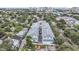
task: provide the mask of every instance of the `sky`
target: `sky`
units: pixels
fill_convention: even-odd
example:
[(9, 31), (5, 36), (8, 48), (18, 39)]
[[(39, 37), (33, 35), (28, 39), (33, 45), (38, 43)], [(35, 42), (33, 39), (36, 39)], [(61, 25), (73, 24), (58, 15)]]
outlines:
[(10, 8), (15, 8), (13, 7), (17, 8), (21, 8), (32, 7), (79, 7), (79, 1), (77, 0), (0, 0), (0, 8), (5, 8), (3, 7)]

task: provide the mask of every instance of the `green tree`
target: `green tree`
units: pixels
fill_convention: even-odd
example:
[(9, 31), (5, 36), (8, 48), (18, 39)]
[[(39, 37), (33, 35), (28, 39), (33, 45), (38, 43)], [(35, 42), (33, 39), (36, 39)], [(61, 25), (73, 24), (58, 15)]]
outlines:
[(73, 26), (79, 30), (79, 25), (78, 25)]
[(61, 29), (65, 29), (65, 25), (66, 23), (62, 18), (59, 22), (58, 20), (57, 26)]
[(27, 36), (26, 41), (26, 45), (28, 49), (34, 50), (34, 44), (33, 46), (31, 39), (33, 39), (29, 36)]
[(17, 32), (21, 31), (23, 27), (21, 26), (16, 26), (15, 28), (15, 32)]
[(64, 43), (63, 39), (59, 38), (61, 37), (57, 37), (54, 39), (56, 44), (60, 45)]
[(70, 35), (70, 30), (66, 29), (64, 30), (64, 34), (66, 37), (70, 37), (71, 33)]
[(4, 43), (0, 45), (0, 50), (11, 51), (11, 44), (8, 43), (11, 41), (7, 40), (3, 42)]

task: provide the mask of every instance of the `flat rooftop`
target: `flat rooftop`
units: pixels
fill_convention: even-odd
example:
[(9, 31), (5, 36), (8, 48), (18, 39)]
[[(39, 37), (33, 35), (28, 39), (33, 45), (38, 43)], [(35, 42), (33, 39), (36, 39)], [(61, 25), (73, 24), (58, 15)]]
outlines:
[[(43, 41), (41, 43), (43, 44), (49, 44), (47, 45), (52, 44), (53, 44), (54, 40), (54, 35), (49, 24), (50, 23), (48, 23), (45, 21), (39, 21), (37, 22), (32, 24), (32, 25), (28, 33), (27, 32), (27, 36), (31, 36), (32, 38), (33, 43), (38, 42), (36, 43), (40, 43), (39, 41)], [(40, 27), (41, 29), (41, 34), (39, 33), (40, 31)], [(42, 38), (41, 39), (39, 38), (41, 35)]]

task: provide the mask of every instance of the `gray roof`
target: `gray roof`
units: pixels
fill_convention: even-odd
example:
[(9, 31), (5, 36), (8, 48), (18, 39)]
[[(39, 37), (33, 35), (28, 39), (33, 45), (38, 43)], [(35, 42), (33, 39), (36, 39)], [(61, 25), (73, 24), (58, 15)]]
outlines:
[(54, 40), (54, 38), (53, 40), (54, 36), (49, 24), (47, 22), (43, 21), (41, 27), (42, 25), (42, 40), (43, 44), (52, 44)]
[(27, 36), (31, 36), (33, 40), (34, 41), (38, 41), (39, 31), (39, 24), (37, 23), (33, 23), (31, 27), (31, 28), (27, 34)]
[(32, 37), (33, 42), (38, 41), (39, 37), (39, 27), (41, 27), (42, 31), (42, 43), (45, 44), (52, 44), (54, 39), (53, 40), (54, 36), (49, 24), (45, 21), (39, 21), (37, 22), (32, 24), (31, 28), (28, 33), (27, 35), (28, 37), (28, 35)]
[(15, 34), (20, 37), (24, 37), (28, 30), (27, 28), (23, 28), (22, 31), (20, 31), (19, 33)]
[(14, 36), (12, 38), (13, 46), (18, 47), (19, 47), (20, 44), (22, 40), (26, 34), (28, 30), (27, 28), (23, 28), (22, 31), (21, 31)]

